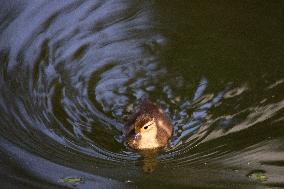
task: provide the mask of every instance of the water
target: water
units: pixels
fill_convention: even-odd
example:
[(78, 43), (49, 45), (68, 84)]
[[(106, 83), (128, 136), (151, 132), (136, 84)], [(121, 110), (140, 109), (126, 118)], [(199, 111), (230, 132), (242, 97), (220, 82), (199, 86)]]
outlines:
[[(234, 2), (220, 1), (215, 2), (207, 1), (146, 1), (15, 1), (2, 0), (0, 11), (0, 154), (0, 180), (2, 188), (177, 188), (284, 188), (284, 130), (283, 126), (284, 48), (283, 41), (284, 5), (282, 1), (265, 1), (261, 2), (243, 1)], [(174, 134), (167, 148), (159, 152), (136, 152), (126, 147), (120, 139), (123, 126), (127, 118), (140, 99), (145, 97), (159, 103), (167, 113), (174, 125)]]

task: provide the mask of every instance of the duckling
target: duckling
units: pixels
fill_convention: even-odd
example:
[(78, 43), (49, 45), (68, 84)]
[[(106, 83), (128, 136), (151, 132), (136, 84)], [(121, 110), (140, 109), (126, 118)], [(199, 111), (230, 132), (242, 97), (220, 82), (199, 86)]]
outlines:
[(172, 136), (173, 128), (171, 123), (168, 118), (164, 112), (159, 106), (153, 103), (148, 100), (144, 100), (141, 104), (138, 110), (129, 120), (125, 126), (125, 132), (127, 144), (132, 148), (138, 150), (146, 150), (151, 149), (162, 148), (166, 146), (170, 137)]

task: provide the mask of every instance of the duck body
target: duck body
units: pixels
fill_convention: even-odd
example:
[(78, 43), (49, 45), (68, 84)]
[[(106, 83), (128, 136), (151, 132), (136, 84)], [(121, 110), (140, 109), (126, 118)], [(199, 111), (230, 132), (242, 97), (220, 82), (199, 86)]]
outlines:
[(172, 125), (170, 121), (162, 109), (157, 105), (148, 100), (144, 100), (141, 104), (136, 112), (130, 118), (125, 126), (125, 130), (124, 133), (126, 136), (127, 143), (131, 148), (139, 150), (145, 150), (149, 149), (162, 148), (166, 146), (170, 137), (172, 136), (173, 129)]

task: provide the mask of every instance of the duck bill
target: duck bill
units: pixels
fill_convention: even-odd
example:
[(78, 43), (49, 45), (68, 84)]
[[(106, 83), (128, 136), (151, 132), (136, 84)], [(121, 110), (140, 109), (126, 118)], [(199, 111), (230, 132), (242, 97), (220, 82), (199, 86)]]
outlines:
[(128, 140), (128, 144), (131, 148), (138, 149), (139, 147), (139, 141), (141, 138), (141, 134), (139, 133), (136, 134), (131, 136)]
[(141, 139), (141, 135), (142, 134), (138, 133), (134, 135), (134, 140), (139, 141)]

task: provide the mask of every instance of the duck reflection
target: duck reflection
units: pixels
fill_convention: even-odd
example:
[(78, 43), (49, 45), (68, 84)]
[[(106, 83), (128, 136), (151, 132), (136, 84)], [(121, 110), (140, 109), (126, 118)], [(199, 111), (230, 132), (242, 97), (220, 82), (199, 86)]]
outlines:
[(157, 161), (157, 157), (159, 153), (160, 150), (158, 149), (152, 149), (150, 150), (143, 150), (139, 152), (141, 154), (142, 158), (142, 168), (145, 173), (152, 173), (157, 167), (158, 162)]

